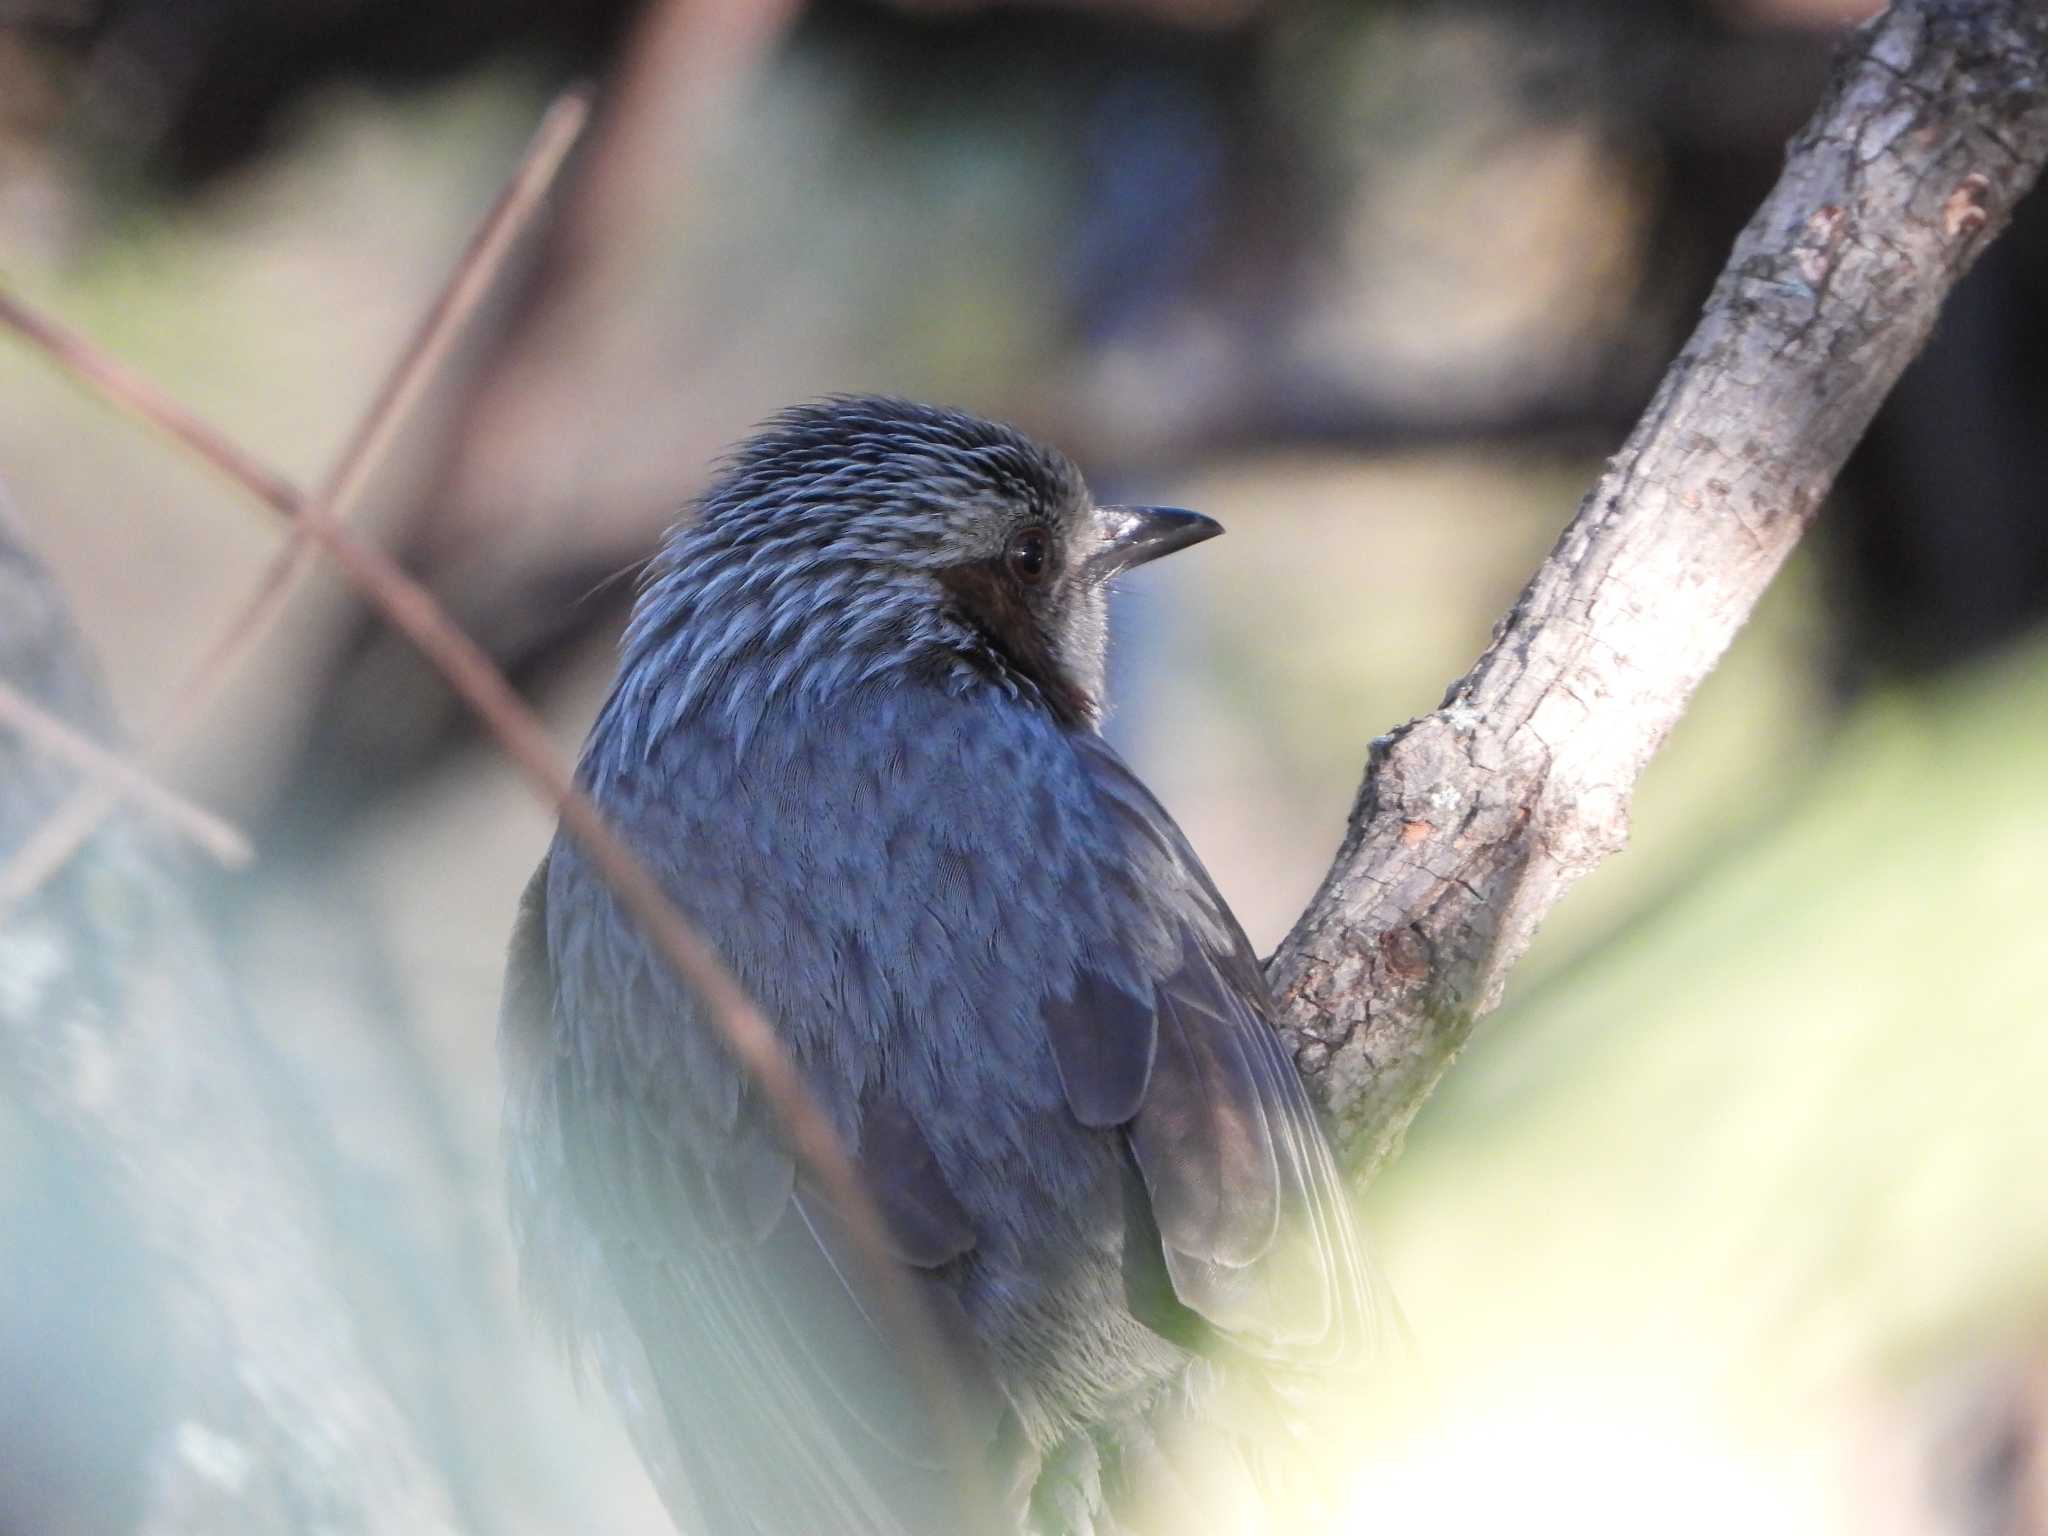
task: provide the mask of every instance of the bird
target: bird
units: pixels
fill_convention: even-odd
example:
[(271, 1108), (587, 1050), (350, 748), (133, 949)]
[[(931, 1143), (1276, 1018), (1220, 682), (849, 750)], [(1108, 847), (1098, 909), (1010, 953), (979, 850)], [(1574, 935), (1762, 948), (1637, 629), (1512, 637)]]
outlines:
[[(1366, 1370), (1384, 1332), (1386, 1304), (1250, 943), (1178, 825), (1103, 737), (1109, 592), (1115, 577), (1222, 532), (1213, 519), (1181, 508), (1097, 504), (1073, 462), (1015, 429), (962, 411), (879, 396), (837, 396), (783, 410), (728, 455), (643, 575), (612, 685), (579, 758), (578, 783), (759, 1006), (872, 1196), (888, 1263), (862, 1267), (852, 1226), (683, 979), (670, 971), (576, 841), (559, 830), (520, 899), (499, 1020), (510, 1219), (523, 1284), (549, 1327), (605, 1381), (678, 1528), (711, 1536), (913, 1536), (974, 1530), (1084, 1536), (1144, 1528), (1144, 1508), (1203, 1510), (1215, 1456), (1188, 1449), (1232, 1378), (1287, 1381)], [(913, 1296), (953, 1392), (932, 1393), (875, 1284)]]

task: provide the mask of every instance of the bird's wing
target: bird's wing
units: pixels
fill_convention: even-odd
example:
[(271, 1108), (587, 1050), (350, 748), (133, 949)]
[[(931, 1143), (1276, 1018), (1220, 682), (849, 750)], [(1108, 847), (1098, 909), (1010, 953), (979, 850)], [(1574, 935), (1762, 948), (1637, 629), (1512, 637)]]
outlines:
[[(939, 1433), (832, 1206), (800, 1180), (762, 1110), (745, 1093), (708, 1092), (692, 1117), (639, 1089), (666, 1075), (622, 1060), (623, 1052), (579, 1052), (555, 1025), (559, 980), (554, 960), (566, 940), (578, 966), (628, 965), (633, 971), (577, 993), (578, 1008), (666, 1006), (673, 1027), (660, 1032), (671, 1044), (686, 1041), (687, 994), (628, 940), (609, 958), (589, 948), (630, 930), (602, 913), (579, 938), (548, 922), (549, 865), (544, 863), (523, 900), (510, 951), (501, 1028), (508, 1083), (515, 1224), (525, 1273), (540, 1275), (574, 1328), (615, 1315), (627, 1336), (589, 1339), (636, 1440), (679, 1524), (719, 1532), (917, 1536), (960, 1530), (957, 1481), (940, 1448), (960, 1442)], [(916, 1288), (958, 1377), (968, 1443), (994, 1438), (995, 1392), (977, 1365), (957, 1299), (928, 1274), (971, 1248), (973, 1237), (914, 1120), (876, 1092), (861, 1103), (861, 1163), (882, 1210), (904, 1283)], [(578, 899), (608, 901), (600, 890), (583, 889)], [(595, 1260), (562, 1274), (585, 1251)]]
[(1329, 1146), (1270, 1016), (1270, 994), (1247, 939), (1172, 818), (1105, 743), (1077, 737), (1077, 751), (1122, 851), (1129, 954), (1122, 965), (1082, 971), (1070, 996), (1048, 1011), (1048, 1028), (1070, 1107), (1088, 1125), (1123, 1124), (1150, 1198), (1174, 1292), (1180, 1303), (1258, 1351), (1305, 1362), (1355, 1365), (1373, 1352), (1380, 1328), (1371, 1274)]

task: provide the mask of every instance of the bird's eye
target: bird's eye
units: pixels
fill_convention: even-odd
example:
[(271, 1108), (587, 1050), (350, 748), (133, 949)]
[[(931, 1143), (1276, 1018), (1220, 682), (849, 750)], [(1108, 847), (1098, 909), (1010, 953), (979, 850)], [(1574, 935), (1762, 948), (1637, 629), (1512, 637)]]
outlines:
[(1049, 553), (1049, 537), (1044, 527), (1032, 526), (1021, 530), (1012, 536), (1006, 551), (1006, 562), (1012, 574), (1025, 584), (1035, 584), (1042, 579), (1047, 569)]

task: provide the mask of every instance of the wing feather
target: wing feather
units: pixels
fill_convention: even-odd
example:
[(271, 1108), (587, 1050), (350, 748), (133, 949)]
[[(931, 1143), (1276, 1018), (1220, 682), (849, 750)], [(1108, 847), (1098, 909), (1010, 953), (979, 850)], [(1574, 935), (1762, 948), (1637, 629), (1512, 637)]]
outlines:
[(1079, 972), (1070, 994), (1049, 1001), (1043, 1014), (1066, 1101), (1080, 1123), (1095, 1129), (1124, 1125), (1139, 1113), (1152, 1077), (1159, 1038), (1159, 1019), (1151, 998), (1138, 996), (1092, 969)]
[(1273, 1246), (1280, 1217), (1280, 1170), (1260, 1084), (1253, 1075), (1231, 999), (1218, 995), (1214, 974), (1200, 954), (1190, 949), (1181, 970), (1157, 988), (1160, 1047), (1150, 1089), (1127, 1134), (1150, 1191), (1154, 1217), (1167, 1247), (1233, 1268), (1254, 1263)]
[(897, 1259), (919, 1269), (933, 1269), (963, 1255), (975, 1246), (976, 1235), (968, 1214), (949, 1185), (921, 1126), (896, 1098), (872, 1092), (864, 1098), (857, 1162), (875, 1196)]
[(1079, 752), (1138, 877), (1142, 903), (1132, 915), (1133, 930), (1157, 933), (1155, 989), (1160, 1040), (1141, 1109), (1127, 1128), (1132, 1151), (1145, 1180), (1173, 1291), (1181, 1303), (1242, 1344), (1292, 1360), (1333, 1365), (1360, 1364), (1376, 1350), (1381, 1323), (1372, 1272), (1329, 1146), (1282, 1040), (1272, 1026), (1270, 996), (1249, 942), (1172, 818), (1105, 743), (1086, 739)]

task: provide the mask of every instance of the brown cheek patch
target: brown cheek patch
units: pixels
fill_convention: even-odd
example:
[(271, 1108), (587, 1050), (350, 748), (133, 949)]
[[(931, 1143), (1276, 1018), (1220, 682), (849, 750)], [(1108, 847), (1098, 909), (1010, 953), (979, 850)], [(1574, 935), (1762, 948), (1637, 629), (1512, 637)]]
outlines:
[(997, 562), (976, 562), (947, 568), (939, 578), (971, 623), (981, 632), (1003, 664), (1036, 687), (1058, 718), (1068, 725), (1085, 725), (1093, 716), (1088, 698), (1058, 664), (1044, 630), (1022, 591)]

